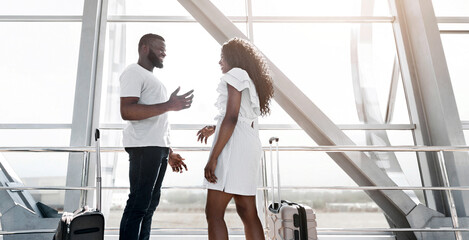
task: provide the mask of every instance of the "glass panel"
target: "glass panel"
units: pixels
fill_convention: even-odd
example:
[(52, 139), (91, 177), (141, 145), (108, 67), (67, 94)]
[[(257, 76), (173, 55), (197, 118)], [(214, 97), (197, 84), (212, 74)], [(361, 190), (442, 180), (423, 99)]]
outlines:
[[(221, 49), (219, 45), (199, 23), (148, 23), (142, 24), (129, 23), (125, 24), (109, 24), (108, 43), (105, 54), (102, 109), (101, 116), (102, 122), (122, 122), (119, 111), (119, 75), (128, 64), (137, 62), (138, 58), (137, 48), (140, 37), (145, 34), (151, 32), (159, 34), (165, 38), (167, 51), (163, 69), (155, 69), (153, 74), (163, 81), (170, 95), (177, 87), (181, 85), (181, 94), (194, 88), (194, 101), (190, 109), (177, 112), (170, 112), (170, 123), (194, 123), (207, 124), (212, 123), (218, 112), (214, 105), (218, 95), (216, 89), (221, 73), (218, 63)], [(244, 27), (246, 24), (238, 24), (237, 27)]]
[(469, 30), (469, 24), (459, 23), (439, 23), (438, 26), (440, 31), (445, 30)]
[[(280, 157), (280, 164), (281, 168), (280, 172), (281, 176), (281, 182), (282, 186), (357, 186), (353, 180), (324, 152), (306, 152), (308, 151), (300, 152), (282, 151), (279, 153)], [(270, 185), (270, 152), (266, 152), (268, 175), (268, 182)], [(274, 154), (274, 161), (276, 158)]]
[[(260, 135), (261, 144), (265, 147), (269, 147), (269, 139), (274, 136), (279, 138), (279, 146), (318, 146), (303, 130), (261, 130)], [(281, 123), (283, 122), (278, 122)]]
[(36, 129), (32, 130), (28, 129), (0, 129), (0, 146), (5, 147), (34, 147), (51, 146), (55, 147), (60, 146), (69, 146), (70, 142), (70, 129)]
[(465, 130), (463, 131), (464, 133), (466, 144), (467, 146), (469, 142), (469, 130)]
[[(373, 24), (372, 33), (372, 46), (370, 50), (372, 51), (372, 56), (370, 64), (372, 69), (367, 69), (365, 65), (362, 69), (366, 71), (371, 71), (371, 74), (361, 73), (365, 76), (371, 76), (372, 81), (368, 81), (374, 83), (375, 92), (378, 106), (381, 111), (382, 119), (378, 119), (384, 123), (384, 121), (386, 114), (388, 99), (390, 91), (391, 81), (394, 63), (396, 56), (395, 41), (391, 24)], [(396, 97), (401, 97), (401, 100), (405, 102), (404, 96), (397, 96)], [(408, 120), (408, 116), (407, 111), (405, 114)], [(366, 45), (366, 39), (362, 44)]]
[(392, 130), (387, 130), (387, 134), (389, 138), (391, 145), (396, 146), (415, 146), (414, 140), (413, 136), (412, 131), (400, 130), (396, 130), (390, 131)]
[[(393, 152), (395, 153), (377, 152), (373, 155), (369, 152), (364, 153), (370, 157), (370, 156), (379, 158), (380, 160), (376, 162), (378, 166), (385, 170), (392, 179), (400, 186), (421, 186), (421, 182), (419, 168), (415, 152)], [(389, 141), (391, 146), (414, 146), (412, 131), (394, 130), (386, 130), (386, 136)], [(358, 145), (361, 146), (371, 145), (366, 141), (368, 140), (366, 136), (367, 131), (361, 130), (349, 130), (344, 132)], [(425, 201), (421, 197), (421, 191), (415, 191), (417, 196), (421, 202)], [(368, 131), (372, 133), (378, 132), (374, 137), (382, 136), (378, 131)], [(400, 174), (395, 171), (402, 171), (405, 177), (401, 179)], [(396, 158), (397, 162), (388, 161)], [(380, 145), (384, 145), (384, 142)]]
[(273, 99), (274, 100), (271, 100), (270, 110), (271, 110), (270, 114), (264, 117), (259, 118), (259, 124), (296, 124), (296, 123), (288, 113)]
[[(178, 1), (169, 0), (133, 0), (129, 1), (117, 0), (109, 0), (109, 15), (126, 15), (161, 16), (191, 16), (185, 9)], [(211, 2), (218, 8), (227, 16), (241, 16), (246, 15), (245, 10), (245, 0), (233, 0), (229, 1), (219, 0), (212, 0)]]
[[(404, 186), (422, 186), (421, 177), (419, 173), (419, 168), (417, 160), (416, 154), (412, 152), (396, 152), (395, 154), (404, 173), (406, 177), (408, 184), (401, 184)], [(420, 199), (422, 203), (425, 200), (421, 199)]]
[(223, 0), (210, 0), (224, 15), (229, 16), (245, 16), (247, 15), (246, 6), (246, 0), (233, 0), (229, 1)]
[(466, 0), (454, 0), (450, 1), (444, 0), (432, 0), (435, 13), (436, 16), (442, 16), (440, 17), (449, 16), (469, 16), (469, 2)]
[[(67, 167), (68, 159), (68, 153), (21, 153), (3, 152), (2, 155), (9, 163), (15, 172), (21, 179), (26, 181), (30, 178), (61, 177), (59, 182), (53, 184), (54, 186), (58, 186), (65, 183), (65, 176)], [(47, 186), (43, 185), (41, 181), (35, 182), (30, 179), (30, 183), (36, 186), (38, 185)]]
[(81, 23), (0, 23), (0, 30), (3, 34), (0, 40), (0, 80), (0, 101), (7, 104), (0, 104), (0, 115), (0, 123), (71, 123), (73, 109), (75, 85), (77, 69)]
[(401, 75), (400, 75), (398, 80), (397, 91), (395, 101), (394, 110), (392, 115), (391, 122), (393, 124), (407, 124), (411, 123), (410, 120), (409, 113), (406, 100), (404, 89), (403, 87)]
[[(260, 23), (254, 25), (256, 44), (264, 53), (299, 88), (336, 124), (344, 124), (359, 123), (353, 89), (351, 63), (351, 35), (352, 27), (356, 24), (288, 24)], [(373, 29), (372, 64), (369, 75), (373, 77), (380, 107), (384, 113), (386, 107), (395, 52), (392, 29), (390, 24), (373, 24)], [(282, 29), (282, 34), (278, 35), (278, 29)]]
[(54, 0), (43, 0), (39, 1), (35, 0), (17, 0), (13, 1), (1, 1), (0, 15), (82, 15), (83, 13), (84, 0), (74, 0), (70, 1)]
[[(51, 186), (64, 187), (66, 184), (66, 175), (68, 163), (68, 153), (0, 153), (0, 160), (6, 160), (9, 164), (13, 172), (9, 172), (10, 175), (17, 175), (24, 185), (32, 187), (32, 186), (53, 187)], [(65, 191), (61, 190), (31, 190), (29, 191), (35, 200), (43, 203), (57, 209), (63, 209)]]
[(447, 62), (454, 93), (459, 113), (459, 117), (463, 122), (469, 120), (469, 98), (466, 91), (469, 89), (469, 68), (466, 66), (469, 66), (469, 45), (467, 44), (469, 41), (469, 35), (465, 34), (442, 34), (441, 37)]
[[(256, 0), (252, 1), (253, 7), (253, 15), (258, 16), (361, 16), (361, 0), (326, 0), (328, 1), (320, 0), (291, 0), (287, 1), (281, 0)], [(387, 1), (383, 0), (377, 0), (374, 9), (375, 15), (389, 15), (389, 11)]]
[(175, 16), (177, 15), (182, 16), (186, 16), (191, 15), (180, 5), (178, 1), (156, 0), (133, 0), (129, 1), (121, 0), (109, 0), (108, 7), (108, 15), (137, 15), (160, 16)]

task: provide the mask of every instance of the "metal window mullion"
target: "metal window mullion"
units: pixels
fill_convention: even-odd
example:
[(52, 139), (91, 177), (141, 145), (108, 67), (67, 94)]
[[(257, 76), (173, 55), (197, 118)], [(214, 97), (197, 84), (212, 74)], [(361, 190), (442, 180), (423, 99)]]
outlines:
[[(313, 186), (292, 186), (288, 185), (280, 187), (283, 190), (324, 190), (357, 191), (382, 190), (420, 190), (443, 191), (469, 191), (469, 186), (450, 187), (432, 187), (410, 186), (398, 186), (394, 187), (382, 186)], [(96, 187), (92, 186), (75, 187), (61, 186), (63, 187), (53, 186), (24, 186), (6, 187), (0, 186), (0, 190), (14, 190), (18, 191), (31, 190), (43, 190), (47, 191), (66, 190), (96, 190)], [(162, 189), (167, 190), (179, 190), (183, 189), (188, 190), (205, 190), (207, 187), (201, 186), (163, 186)], [(110, 190), (127, 190), (130, 188), (126, 186), (105, 186), (101, 189)], [(261, 190), (267, 194), (271, 187), (267, 186), (257, 187), (257, 190)], [(268, 205), (271, 201), (266, 194), (266, 198), (264, 199), (266, 206), (266, 210)], [(456, 214), (453, 216), (457, 216)]]
[[(351, 233), (363, 233), (376, 235), (382, 233), (387, 233), (394, 237), (395, 236), (390, 234), (393, 232), (455, 232), (453, 231), (469, 232), (469, 228), (451, 229), (453, 228), (316, 228), (318, 233), (340, 233), (344, 234), (348, 232)], [(156, 232), (167, 235), (177, 232), (177, 235), (182, 235), (193, 234), (192, 232), (207, 232), (207, 228), (152, 228), (151, 231)], [(6, 231), (0, 231), (0, 236), (5, 235), (37, 234), (40, 233), (52, 233), (56, 232), (56, 229), (39, 229), (35, 230)], [(243, 228), (227, 228), (231, 235), (242, 235)], [(106, 227), (104, 231), (115, 231), (119, 230), (119, 227)]]
[[(455, 203), (451, 190), (446, 190), (446, 194), (447, 200), (450, 210), (450, 216), (452, 221), (453, 227), (454, 228), (458, 229), (459, 227), (458, 215), (457, 214)], [(444, 184), (444, 187), (450, 187), (450, 184), (446, 167), (444, 156), (442, 151), (438, 151), (438, 159), (440, 167), (442, 179)], [(455, 231), (455, 234), (456, 240), (462, 240), (462, 236), (460, 231)]]
[[(415, 130), (415, 124), (339, 124), (338, 127), (342, 130)], [(14, 124), (0, 124), (0, 129), (71, 129), (72, 124), (28, 124), (24, 124), (16, 123)], [(296, 124), (260, 124), (259, 127), (260, 130), (304, 130)], [(198, 130), (206, 124), (171, 124), (171, 130)], [(106, 130), (121, 130), (127, 125), (123, 123), (105, 123), (100, 125), (99, 129)], [(469, 128), (469, 122), (463, 123), (463, 127)]]
[[(70, 142), (70, 146), (91, 146), (93, 137), (93, 129), (97, 127), (99, 115), (99, 106), (95, 105), (95, 100), (100, 98), (100, 84), (96, 85), (98, 68), (98, 55), (101, 51), (97, 48), (100, 46), (99, 37), (104, 32), (100, 32), (102, 24), (106, 23), (101, 20), (103, 8), (107, 5), (107, 0), (85, 0), (84, 3), (82, 28), (78, 64), (77, 76), (72, 124)], [(83, 157), (83, 153), (70, 153), (67, 169), (67, 186), (81, 186), (83, 178), (88, 179), (88, 176), (84, 176), (86, 166)], [(65, 197), (65, 211), (73, 211), (79, 207), (80, 201), (80, 194), (72, 191), (67, 191)], [(94, 174), (91, 170), (89, 173)]]
[(438, 23), (469, 23), (469, 17), (436, 17)]
[(440, 30), (440, 34), (469, 34), (469, 30)]
[[(95, 146), (95, 134), (96, 130), (99, 126), (101, 103), (102, 86), (104, 66), (104, 57), (106, 35), (106, 31), (108, 7), (108, 0), (101, 0), (101, 5), (97, 19), (97, 26), (98, 28), (95, 34), (95, 49), (96, 49), (94, 58), (96, 62), (94, 65), (95, 69), (94, 74), (95, 79), (94, 84), (92, 116), (92, 122), (90, 140), (90, 146)], [(96, 186), (97, 167), (96, 163), (97, 159), (97, 155), (91, 153), (88, 164), (88, 175), (86, 181), (90, 185), (91, 183)], [(87, 193), (86, 203), (90, 206), (95, 206), (101, 208), (95, 202), (95, 191), (90, 191), (91, 195)]]
[[(326, 152), (370, 152), (374, 151), (387, 152), (436, 152), (440, 151), (447, 152), (469, 152), (469, 146), (366, 146), (348, 145), (340, 146), (287, 146), (279, 147), (279, 151), (303, 151)], [(0, 147), (0, 152), (79, 152), (96, 152), (95, 147)], [(173, 146), (173, 149), (180, 151), (209, 151), (211, 147), (187, 147)], [(101, 152), (124, 152), (124, 147), (101, 147)], [(265, 145), (262, 149), (263, 151), (267, 151), (270, 149)]]
[(396, 99), (397, 90), (400, 71), (399, 68), (399, 64), (397, 56), (395, 56), (395, 57), (392, 74), (391, 78), (391, 82), (390, 86), (388, 99), (385, 118), (385, 123), (388, 124), (391, 122), (393, 116)]
[(34, 22), (32, 23), (39, 22), (81, 22), (82, 20), (82, 16), (48, 16), (26, 15), (2, 15), (4, 16), (0, 16), (0, 22)]
[[(395, 19), (392, 17), (359, 16), (334, 16), (330, 17), (314, 16), (251, 16), (250, 19), (253, 23), (392, 23)], [(140, 16), (118, 15), (113, 15), (108, 17), (107, 21), (110, 22), (198, 22), (193, 17), (187, 16)], [(244, 23), (250, 20), (245, 16), (228, 16), (227, 18), (231, 21), (237, 23)]]
[[(388, 22), (393, 22), (395, 18), (384, 16), (361, 16), (357, 17), (353, 16), (332, 16), (328, 17), (322, 16), (252, 16), (253, 22), (318, 22), (326, 23), (327, 22), (373, 22), (377, 23)], [(82, 16), (78, 15), (2, 15), (0, 18), (0, 22), (82, 22)], [(108, 22), (196, 22), (194, 18), (190, 16), (148, 16), (142, 15), (138, 16), (126, 15), (112, 15), (108, 17)], [(451, 23), (469, 23), (469, 17), (437, 17), (438, 23), (450, 24)], [(235, 22), (245, 22), (247, 17), (238, 16), (229, 16), (229, 19)]]
[(254, 43), (254, 39), (253, 22), (252, 5), (252, 0), (246, 0), (247, 21), (246, 25), (247, 23), (248, 30), (247, 28), (248, 36), (249, 40)]
[(72, 124), (49, 124), (35, 123), (27, 124), (16, 123), (12, 124), (0, 124), (0, 129), (71, 129)]

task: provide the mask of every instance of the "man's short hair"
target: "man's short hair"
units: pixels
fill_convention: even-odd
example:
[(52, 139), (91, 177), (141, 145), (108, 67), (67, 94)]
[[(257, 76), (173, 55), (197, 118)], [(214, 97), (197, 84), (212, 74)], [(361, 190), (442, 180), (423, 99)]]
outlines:
[(138, 46), (139, 51), (140, 49), (143, 45), (150, 45), (152, 41), (156, 40), (156, 39), (160, 40), (165, 41), (165, 39), (159, 35), (150, 33), (143, 35), (140, 40)]

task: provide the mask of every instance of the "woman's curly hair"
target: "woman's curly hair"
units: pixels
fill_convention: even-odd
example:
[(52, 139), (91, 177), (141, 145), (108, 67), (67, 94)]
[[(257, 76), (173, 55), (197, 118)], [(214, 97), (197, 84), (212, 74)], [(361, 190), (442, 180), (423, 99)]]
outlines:
[(274, 93), (272, 79), (269, 72), (269, 68), (266, 60), (259, 50), (252, 44), (246, 40), (238, 38), (233, 38), (226, 42), (222, 47), (222, 55), (227, 64), (232, 68), (240, 68), (246, 71), (254, 82), (259, 98), (261, 115), (264, 116), (270, 113), (270, 101)]

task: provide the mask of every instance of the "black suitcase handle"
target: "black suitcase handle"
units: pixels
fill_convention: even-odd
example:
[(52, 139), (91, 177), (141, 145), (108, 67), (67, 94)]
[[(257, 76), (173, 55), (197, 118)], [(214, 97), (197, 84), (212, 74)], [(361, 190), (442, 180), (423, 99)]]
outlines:
[(101, 198), (102, 186), (101, 167), (100, 148), (100, 130), (96, 129), (95, 135), (96, 147), (96, 162), (97, 166), (96, 171), (96, 209), (97, 211), (101, 211)]
[[(278, 137), (271, 137), (269, 140), (270, 149), (271, 171), (272, 196), (271, 207), (268, 208), (274, 210), (273, 212), (278, 212), (280, 208), (281, 204), (280, 184), (280, 180), (279, 153), (278, 145), (279, 139)], [(277, 158), (276, 156), (277, 164), (277, 187), (278, 203), (279, 204), (275, 203), (275, 189), (274, 172), (273, 167), (274, 169), (273, 163), (272, 144), (275, 140), (276, 144), (276, 148)]]
[(274, 140), (275, 141), (278, 143), (279, 139), (278, 137), (271, 137), (269, 140), (269, 144), (272, 144)]

